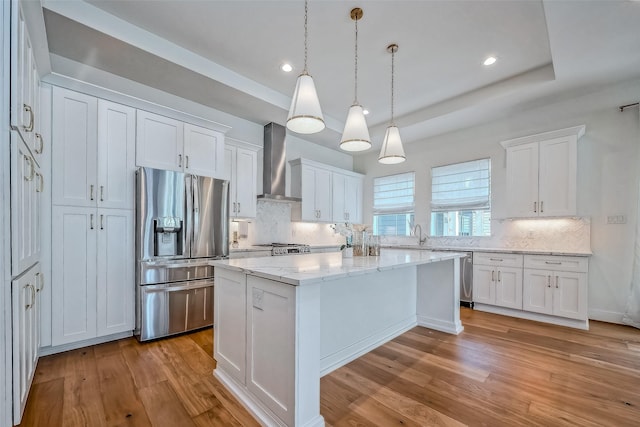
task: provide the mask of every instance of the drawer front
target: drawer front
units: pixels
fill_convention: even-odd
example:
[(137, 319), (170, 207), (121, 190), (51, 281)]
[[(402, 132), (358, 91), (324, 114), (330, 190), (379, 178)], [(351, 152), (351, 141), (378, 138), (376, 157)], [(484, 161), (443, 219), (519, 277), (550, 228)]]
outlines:
[(586, 257), (558, 256), (546, 255), (526, 255), (524, 258), (524, 268), (577, 272), (588, 272), (588, 258)]
[(475, 252), (473, 254), (473, 264), (476, 265), (507, 266), (510, 267), (523, 267), (523, 254), (501, 253)]

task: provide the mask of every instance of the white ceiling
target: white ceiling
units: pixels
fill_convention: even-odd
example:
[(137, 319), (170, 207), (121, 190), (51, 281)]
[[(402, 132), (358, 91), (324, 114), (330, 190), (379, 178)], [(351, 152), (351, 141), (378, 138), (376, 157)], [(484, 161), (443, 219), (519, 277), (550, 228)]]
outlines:
[[(307, 139), (336, 149), (348, 108), (354, 98), (354, 24), (348, 13), (356, 5), (365, 11), (359, 25), (359, 102), (372, 112), (367, 119), (377, 148), (390, 116), (390, 55), (385, 48), (392, 42), (399, 45), (396, 61), (396, 119), (405, 143), (504, 116), (515, 106), (553, 101), (569, 93), (640, 77), (640, 1), (390, 1), (312, 0), (309, 4), (309, 71), (314, 77), (328, 129)], [(284, 124), (296, 78), (303, 65), (303, 0), (176, 1), (43, 0), (48, 46), (53, 58), (66, 58), (226, 112), (262, 124), (273, 122)], [(487, 55), (495, 55), (499, 62), (488, 68), (481, 64)], [(284, 62), (290, 62), (295, 70), (287, 75), (279, 67)], [(57, 61), (51, 60), (52, 70), (57, 73)], [(73, 73), (65, 62), (65, 74)], [(85, 66), (76, 73), (88, 73)]]

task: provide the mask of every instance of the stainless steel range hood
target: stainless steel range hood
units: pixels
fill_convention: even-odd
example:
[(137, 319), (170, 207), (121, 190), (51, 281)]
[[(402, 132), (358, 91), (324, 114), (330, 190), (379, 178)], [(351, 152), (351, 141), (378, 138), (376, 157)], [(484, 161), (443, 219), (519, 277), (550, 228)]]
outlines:
[(258, 196), (258, 199), (264, 199), (276, 201), (301, 202), (300, 198), (285, 196), (286, 178), (286, 141), (285, 143), (286, 130), (284, 126), (274, 123), (270, 123), (264, 126), (264, 141), (263, 180), (263, 194)]

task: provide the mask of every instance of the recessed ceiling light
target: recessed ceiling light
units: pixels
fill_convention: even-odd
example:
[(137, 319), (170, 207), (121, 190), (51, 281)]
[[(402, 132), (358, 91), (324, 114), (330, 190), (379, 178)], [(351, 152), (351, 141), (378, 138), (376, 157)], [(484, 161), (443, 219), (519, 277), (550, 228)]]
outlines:
[(369, 114), (369, 110), (365, 109), (364, 108), (363, 113), (364, 115), (368, 115)]
[(488, 56), (483, 63), (486, 67), (487, 66), (494, 64), (497, 60), (496, 57), (492, 56)]
[(287, 73), (292, 71), (293, 67), (288, 63), (284, 63), (281, 67), (282, 71), (287, 72)]

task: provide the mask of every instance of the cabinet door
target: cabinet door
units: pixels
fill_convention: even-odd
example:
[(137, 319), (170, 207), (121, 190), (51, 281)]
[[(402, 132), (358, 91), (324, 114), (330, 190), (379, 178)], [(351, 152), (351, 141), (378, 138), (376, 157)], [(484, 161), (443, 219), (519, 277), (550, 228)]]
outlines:
[(35, 200), (34, 196), (37, 179), (36, 175), (37, 169), (34, 161), (26, 145), (14, 130), (11, 135), (11, 227), (12, 275), (17, 276), (37, 261), (37, 255), (33, 246), (36, 232), (33, 222), (38, 213), (34, 204)]
[(237, 216), (237, 207), (236, 194), (237, 190), (236, 169), (236, 156), (237, 154), (236, 147), (225, 145), (224, 152), (224, 170), (223, 179), (228, 180), (229, 182), (229, 214), (232, 218)]
[(136, 165), (138, 166), (177, 171), (183, 171), (184, 163), (183, 143), (184, 139), (183, 123), (179, 121), (151, 113), (141, 110), (137, 110), (137, 118), (136, 125), (137, 129), (136, 148)]
[(522, 309), (522, 268), (500, 267), (502, 268), (497, 269), (496, 280), (495, 304), (500, 306), (518, 309)]
[(33, 87), (34, 83), (32, 71), (35, 67), (32, 47), (24, 17), (21, 2), (15, 1), (12, 5), (11, 23), (12, 27), (11, 48), (11, 117), (11, 124), (20, 134), (31, 148), (33, 144), (36, 113), (33, 103)]
[(345, 210), (347, 214), (347, 221), (353, 223), (363, 223), (362, 212), (362, 198), (363, 180), (359, 177), (347, 176), (345, 182)]
[(496, 272), (494, 267), (482, 265), (473, 265), (473, 294), (474, 302), (494, 305), (496, 300), (495, 291), (495, 284), (494, 284)]
[(538, 142), (520, 145), (507, 148), (507, 195), (508, 215), (511, 217), (529, 217), (538, 216)]
[(553, 315), (582, 320), (587, 319), (587, 278), (585, 273), (565, 272), (556, 272), (552, 273), (552, 280), (554, 285), (553, 306)]
[(328, 170), (319, 168), (315, 170), (315, 205), (318, 212), (317, 221), (324, 222), (332, 222), (332, 216), (333, 212), (332, 205), (332, 173)]
[(96, 197), (99, 207), (126, 209), (133, 209), (134, 200), (135, 158), (135, 122), (136, 118), (135, 109), (122, 105), (103, 100), (98, 100), (97, 149), (97, 166)]
[(574, 135), (540, 142), (539, 155), (539, 216), (557, 216), (576, 215), (577, 148), (577, 139)]
[(96, 210), (91, 208), (55, 206), (52, 209), (52, 242), (56, 242), (56, 247), (52, 254), (52, 341), (52, 345), (55, 346), (96, 337), (96, 251), (97, 225)]
[(523, 309), (527, 311), (549, 314), (553, 314), (553, 290), (551, 282), (552, 271), (540, 270), (524, 269), (523, 282)]
[(60, 88), (53, 87), (52, 143), (54, 148), (52, 154), (52, 162), (55, 166), (52, 170), (52, 204), (57, 205), (64, 205), (90, 207), (96, 205), (97, 189), (96, 173), (97, 167), (97, 99), (93, 97)]
[(120, 332), (131, 331), (134, 327), (134, 292), (135, 288), (134, 275), (133, 210), (99, 209), (96, 226), (97, 230), (97, 336), (103, 336)]
[(236, 195), (236, 216), (244, 218), (256, 218), (256, 210), (257, 196), (256, 192), (257, 180), (257, 153), (254, 151), (237, 147), (235, 175), (235, 179), (236, 183), (235, 187)]
[(335, 222), (344, 222), (348, 221), (348, 218), (346, 204), (346, 176), (338, 173), (332, 173), (332, 195), (333, 199), (332, 206), (332, 220)]
[(222, 178), (224, 175), (224, 137), (222, 133), (190, 124), (184, 123), (184, 171), (192, 174), (217, 178)]
[(315, 194), (316, 190), (316, 169), (303, 165), (301, 168), (301, 192), (300, 196), (302, 200), (301, 205), (301, 220), (313, 222), (318, 221), (318, 214), (316, 206), (316, 198)]

